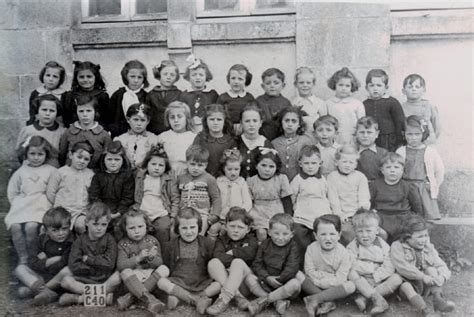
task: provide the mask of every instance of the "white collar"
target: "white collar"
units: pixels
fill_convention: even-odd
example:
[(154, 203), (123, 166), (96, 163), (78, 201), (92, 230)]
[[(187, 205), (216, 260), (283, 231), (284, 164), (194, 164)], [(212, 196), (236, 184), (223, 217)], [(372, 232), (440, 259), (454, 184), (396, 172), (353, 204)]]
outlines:
[(99, 125), (97, 121), (94, 122), (93, 126), (89, 127), (91, 128), (85, 129), (80, 125), (79, 121), (75, 121), (74, 124), (75, 127), (81, 130), (87, 131), (88, 130), (92, 130), (94, 129)]
[(360, 146), (359, 149), (359, 154), (366, 150), (369, 150), (375, 153), (377, 153), (377, 149), (375, 144), (372, 144), (372, 145), (368, 147), (364, 147)]
[(242, 140), (247, 147), (248, 148), (251, 150), (252, 150), (257, 147), (261, 146), (262, 147), (264, 146), (266, 139), (264, 136), (260, 135), (259, 136), (259, 137), (253, 140), (246, 138), (244, 134), (241, 135)]
[(36, 87), (36, 91), (41, 95), (47, 94), (60, 95), (64, 93), (65, 91), (66, 90), (60, 87), (56, 88), (52, 90), (49, 90), (44, 87), (45, 86), (41, 86), (37, 88)]
[[(386, 99), (390, 98), (390, 96), (387, 92), (380, 98), (378, 99)], [(369, 99), (375, 100), (379, 100), (377, 99), (373, 99), (369, 94)]]
[(241, 98), (245, 97), (247, 93), (246, 92), (245, 90), (239, 93), (236, 93), (231, 90), (230, 90), (227, 92), (230, 97), (232, 98), (236, 98), (240, 97)]

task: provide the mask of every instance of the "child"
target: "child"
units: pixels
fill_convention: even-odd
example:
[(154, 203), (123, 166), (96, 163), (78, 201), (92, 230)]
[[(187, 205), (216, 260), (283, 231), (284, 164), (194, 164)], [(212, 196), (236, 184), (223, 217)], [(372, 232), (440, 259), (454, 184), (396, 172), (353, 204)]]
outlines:
[(168, 156), (171, 168), (173, 172), (176, 176), (185, 172), (186, 166), (186, 157), (185, 153), (187, 148), (193, 143), (196, 135), (192, 130), (193, 129), (190, 109), (185, 103), (178, 101), (174, 101), (165, 109), (165, 126), (170, 127), (170, 129), (158, 135), (157, 142), (163, 144), (165, 150)]
[(293, 218), (295, 222), (295, 241), (299, 244), (300, 250), (303, 255), (308, 245), (314, 241), (313, 224), (316, 218), (324, 214), (331, 213), (328, 197), (328, 186), (325, 178), (321, 176), (320, 170), (321, 162), (321, 156), (318, 148), (314, 145), (305, 145), (300, 152), (298, 162), (301, 168), (301, 172), (292, 180), (290, 185), (292, 190), (292, 200), (294, 208), (294, 214)]
[(128, 128), (128, 116), (126, 115), (128, 110), (131, 105), (144, 103), (147, 95), (147, 92), (142, 88), (147, 88), (149, 84), (147, 77), (147, 71), (145, 65), (141, 62), (137, 60), (131, 60), (125, 64), (121, 71), (121, 78), (125, 86), (120, 88), (113, 93), (110, 99), (108, 114), (111, 119), (107, 127), (111, 134), (112, 139), (127, 132)]
[(68, 211), (61, 207), (50, 208), (44, 215), (42, 222), (44, 226), (45, 233), (40, 234), (38, 241), (38, 254), (29, 256), (27, 265), (21, 264), (13, 270), (14, 275), (25, 285), (18, 289), (19, 294), (24, 295), (35, 295), (33, 302), (34, 305), (45, 305), (53, 302), (58, 299), (58, 294), (54, 291), (59, 288), (61, 280), (65, 276), (68, 259), (73, 239), (70, 229), (71, 217)]
[(219, 104), (212, 104), (205, 107), (205, 112), (202, 120), (203, 127), (203, 131), (198, 133), (193, 143), (205, 148), (209, 151), (209, 160), (206, 171), (215, 177), (220, 176), (219, 162), (224, 150), (236, 147), (236, 143), (233, 137), (232, 125), (228, 117), (225, 107)]
[(252, 293), (259, 297), (248, 304), (248, 309), (251, 316), (256, 315), (270, 303), (274, 303), (275, 309), (279, 314), (284, 316), (286, 311), (290, 304), (289, 299), (298, 295), (301, 288), (301, 283), (304, 279), (303, 275), (299, 270), (300, 256), (299, 249), (296, 243), (293, 239), (294, 229), (294, 223), (292, 217), (287, 214), (275, 214), (269, 221), (269, 233), (270, 238), (265, 240), (259, 247), (254, 261), (252, 267), (253, 274), (250, 272), (246, 277), (246, 283)]
[[(48, 61), (41, 70), (39, 74), (39, 79), (42, 85), (34, 90), (30, 95), (29, 102), (29, 119), (26, 123), (26, 125), (34, 124), (37, 120), (38, 109), (37, 105), (35, 101), (38, 97), (45, 95), (51, 95), (55, 97), (60, 101), (63, 97), (64, 92), (65, 94), (65, 89), (60, 86), (65, 82), (66, 76), (66, 72), (64, 67), (58, 63), (54, 61)], [(59, 117), (62, 114), (58, 114)], [(63, 122), (59, 120), (59, 122)]]
[(355, 302), (362, 313), (366, 310), (368, 298), (372, 301), (373, 306), (370, 311), (370, 315), (381, 314), (390, 307), (383, 297), (393, 293), (399, 287), (402, 282), (401, 277), (396, 273), (390, 257), (390, 247), (381, 237), (377, 236), (379, 229), (379, 218), (375, 210), (359, 209), (353, 217), (353, 222), (356, 238), (347, 246), (347, 250), (351, 253), (355, 260), (349, 275), (349, 279), (354, 282), (357, 290), (360, 294), (356, 297)]
[(359, 208), (369, 209), (370, 205), (370, 196), (367, 178), (360, 172), (355, 170), (359, 156), (357, 150), (351, 145), (344, 145), (335, 152), (336, 164), (337, 170), (330, 173), (327, 178), (328, 188), (328, 197), (332, 211), (341, 218), (342, 222), (342, 244), (347, 245), (354, 237), (354, 233), (351, 222), (351, 218)]
[(202, 129), (202, 118), (204, 115), (204, 106), (216, 103), (219, 94), (213, 89), (206, 89), (206, 83), (212, 80), (213, 77), (207, 64), (200, 59), (196, 59), (192, 54), (185, 60), (191, 64), (186, 69), (183, 78), (191, 83), (191, 91), (186, 90), (181, 93), (178, 100), (187, 104), (190, 108), (193, 121), (194, 132), (199, 133)]
[(57, 117), (61, 116), (62, 108), (60, 101), (53, 95), (46, 94), (38, 97), (32, 101), (31, 106), (36, 119), (32, 124), (22, 128), (18, 137), (15, 148), (21, 163), (21, 148), (23, 143), (29, 138), (34, 135), (41, 136), (51, 144), (53, 150), (51, 160), (47, 162), (55, 167), (59, 167), (59, 164), (57, 154), (59, 147), (59, 142), (62, 135), (66, 129), (56, 122)]
[(309, 133), (313, 132), (313, 123), (320, 117), (327, 114), (327, 108), (323, 100), (313, 95), (312, 89), (314, 89), (316, 82), (316, 77), (313, 71), (309, 67), (303, 66), (296, 69), (295, 79), (294, 84), (297, 89), (297, 96), (293, 99), (292, 104), (293, 106), (301, 108), (306, 114), (303, 118)]
[(117, 299), (120, 310), (125, 310), (132, 304), (135, 298), (144, 303), (148, 311), (154, 314), (160, 313), (165, 307), (164, 303), (157, 299), (152, 293), (161, 277), (166, 277), (170, 274), (167, 267), (163, 265), (160, 244), (153, 236), (146, 234), (150, 224), (144, 213), (140, 211), (136, 211), (132, 209), (121, 218), (120, 227), (122, 229), (124, 238), (119, 241), (118, 245), (117, 270), (120, 271), (120, 276), (129, 293)]
[(367, 116), (361, 118), (357, 121), (357, 125), (355, 134), (357, 147), (358, 145), (359, 158), (357, 166), (357, 170), (363, 173), (368, 178), (369, 183), (381, 176), (379, 167), (381, 160), (388, 152), (385, 148), (380, 147), (376, 145), (376, 141), (379, 135), (379, 124), (371, 117)]
[(134, 202), (134, 177), (133, 173), (130, 169), (130, 164), (125, 154), (125, 150), (119, 141), (113, 141), (107, 145), (100, 157), (100, 167), (96, 174), (92, 178), (90, 187), (88, 189), (89, 199), (90, 203), (100, 201), (106, 204), (111, 209), (111, 224), (114, 230), (114, 234), (116, 238), (120, 238), (120, 231), (118, 227), (118, 218), (127, 212), (129, 208)]
[(224, 106), (230, 115), (230, 119), (233, 125), (233, 130), (236, 135), (241, 134), (240, 119), (240, 112), (248, 103), (254, 101), (255, 99), (252, 94), (244, 90), (250, 85), (253, 76), (245, 65), (239, 64), (234, 64), (229, 70), (226, 77), (228, 83), (230, 87), (230, 90), (220, 95), (217, 100), (216, 103)]
[(247, 178), (256, 174), (256, 157), (258, 152), (258, 148), (261, 147), (271, 148), (273, 147), (270, 141), (263, 136), (259, 134), (259, 130), (262, 125), (263, 113), (261, 109), (257, 106), (256, 102), (252, 102), (245, 106), (240, 115), (241, 125), (243, 133), (237, 138), (237, 146), (242, 156), (242, 168), (241, 173), (242, 177)]
[(321, 166), (321, 174), (326, 178), (331, 172), (336, 170), (335, 155), (336, 151), (341, 145), (335, 141), (337, 136), (339, 125), (338, 120), (334, 117), (330, 115), (324, 115), (317, 119), (314, 123), (314, 130), (313, 134), (316, 140), (316, 144), (321, 154), (322, 163)]
[(174, 226), (175, 232), (178, 236), (162, 246), (162, 254), (164, 263), (169, 269), (171, 273), (169, 277), (162, 277), (158, 282), (158, 287), (169, 295), (167, 304), (168, 308), (172, 310), (176, 308), (180, 300), (195, 306), (198, 313), (203, 314), (212, 302), (211, 297), (217, 295), (220, 290), (220, 284), (210, 279), (207, 267), (208, 262), (212, 257), (214, 243), (206, 237), (200, 236), (202, 221), (200, 214), (195, 209), (187, 208), (182, 208), (178, 213)]
[(170, 166), (168, 157), (160, 143), (150, 149), (145, 158), (140, 169), (137, 170), (135, 180), (135, 206), (145, 214), (150, 222), (155, 232), (155, 236), (161, 244), (170, 240), (170, 233), (172, 222), (175, 218), (178, 211), (180, 197), (176, 181), (170, 175)]
[(209, 237), (217, 237), (221, 231), (221, 223), (223, 226), (227, 214), (232, 207), (237, 206), (244, 209), (245, 211), (249, 212), (252, 206), (252, 200), (248, 186), (244, 178), (240, 176), (241, 164), (242, 158), (239, 151), (235, 148), (225, 150), (220, 161), (221, 169), (224, 175), (218, 177), (216, 180), (220, 193), (222, 202), (222, 207), (220, 215), (220, 221), (211, 226), (208, 233)]
[(88, 231), (77, 237), (72, 246), (69, 258), (68, 267), (72, 275), (68, 275), (63, 278), (61, 282), (61, 287), (72, 293), (64, 293), (59, 299), (59, 305), (64, 306), (78, 304), (84, 303), (84, 284), (104, 284), (107, 295), (106, 305), (111, 305), (113, 300), (113, 291), (121, 284), (120, 275), (115, 269), (117, 255), (117, 245), (113, 237), (106, 231), (111, 218), (111, 213), (110, 209), (106, 204), (99, 202), (94, 202), (87, 212), (85, 223)]
[(257, 103), (264, 113), (262, 129), (261, 133), (269, 140), (271, 141), (279, 135), (278, 129), (279, 131), (278, 125), (276, 121), (277, 115), (283, 108), (290, 107), (291, 103), (288, 99), (281, 95), (281, 92), (285, 86), (285, 74), (280, 70), (276, 68), (269, 68), (262, 73), (262, 82), (261, 86), (264, 91), (264, 94), (256, 98)]
[(305, 124), (303, 120), (303, 113), (298, 107), (286, 107), (278, 115), (278, 123), (280, 127), (280, 132), (282, 135), (273, 140), (272, 143), (273, 147), (278, 151), (278, 154), (282, 163), (281, 173), (287, 175), (290, 182), (299, 172), (298, 159), (299, 153), (304, 146), (313, 144), (313, 140), (309, 136), (305, 134)]
[(369, 94), (369, 98), (364, 101), (365, 112), (367, 116), (373, 117), (378, 124), (380, 132), (376, 140), (376, 145), (393, 153), (403, 142), (404, 119), (405, 117), (402, 108), (398, 100), (388, 94), (388, 84), (389, 78), (385, 71), (381, 69), (371, 69), (366, 76), (366, 88)]
[(165, 112), (166, 109), (169, 104), (177, 100), (181, 92), (174, 84), (180, 79), (180, 75), (178, 67), (173, 60), (162, 60), (159, 66), (154, 66), (152, 70), (155, 79), (159, 80), (160, 84), (154, 87), (148, 94), (146, 98), (145, 104), (149, 105), (153, 110), (153, 114), (148, 129), (154, 133), (159, 134), (167, 130), (166, 122), (168, 121)]
[(406, 280), (400, 287), (400, 291), (409, 301), (414, 307), (426, 314), (428, 310), (422, 295), (431, 293), (433, 297), (433, 305), (435, 311), (446, 312), (452, 312), (455, 308), (455, 304), (451, 301), (444, 299), (442, 295), (442, 288), (445, 283), (450, 277), (451, 273), (446, 264), (439, 256), (434, 246), (430, 242), (428, 230), (426, 222), (419, 216), (412, 216), (403, 223), (403, 232), (401, 238), (393, 243), (390, 250), (391, 259), (397, 272)]
[(44, 163), (51, 157), (52, 148), (50, 144), (43, 138), (39, 136), (34, 136), (25, 142), (23, 151), (23, 158), (25, 161), (21, 167), (13, 173), (8, 183), (7, 192), (8, 200), (10, 204), (10, 208), (4, 220), (7, 228), (10, 232), (14, 246), (18, 256), (20, 264), (26, 264), (28, 256), (37, 254), (36, 249), (39, 229), (44, 215), (51, 205), (46, 196), (46, 192), (49, 180), (56, 169), (52, 166)]
[(302, 285), (302, 290), (309, 294), (314, 294), (304, 298), (305, 306), (309, 316), (323, 315), (337, 308), (334, 300), (347, 297), (355, 291), (355, 286), (353, 282), (347, 280), (353, 261), (351, 254), (338, 242), (341, 236), (341, 220), (338, 215), (326, 214), (316, 219), (313, 226), (316, 237), (316, 241), (309, 245), (305, 254), (304, 267), (306, 278)]
[(146, 154), (154, 144), (155, 146), (158, 141), (157, 136), (153, 133), (146, 130), (152, 116), (152, 110), (148, 105), (138, 103), (130, 106), (126, 113), (126, 119), (130, 129), (126, 132), (117, 137), (114, 138), (114, 141), (120, 141), (125, 148), (127, 157), (131, 164), (131, 166), (134, 170), (137, 166), (140, 166)]
[(214, 258), (209, 261), (208, 267), (210, 276), (215, 280), (221, 284), (221, 291), (217, 300), (205, 311), (211, 315), (221, 315), (228, 307), (231, 300), (235, 297), (239, 310), (246, 310), (249, 303), (247, 299), (240, 293), (239, 288), (250, 269), (258, 248), (258, 244), (255, 236), (249, 233), (252, 220), (245, 209), (238, 207), (232, 207), (226, 215), (225, 222), (226, 234), (217, 239), (214, 251)]
[(208, 164), (209, 152), (204, 148), (198, 145), (191, 145), (186, 151), (187, 171), (183, 174), (179, 175), (177, 179), (178, 187), (180, 194), (180, 208), (189, 207), (196, 210), (200, 213), (202, 220), (201, 230), (200, 234), (205, 235), (209, 226), (219, 221), (219, 217), (222, 206), (222, 202), (216, 180), (214, 177), (205, 171)]
[(62, 100), (63, 108), (63, 120), (65, 127), (68, 127), (74, 123), (77, 119), (76, 104), (79, 104), (79, 97), (87, 97), (96, 99), (96, 111), (98, 119), (100, 125), (107, 127), (112, 120), (111, 116), (108, 112), (109, 106), (109, 96), (105, 90), (105, 83), (100, 72), (100, 65), (88, 61), (82, 62), (78, 61), (74, 61), (73, 82), (72, 80), (71, 90), (65, 93)]
[(409, 182), (416, 190), (418, 196), (422, 203), (422, 211), (421, 215), (427, 220), (438, 220), (441, 218), (437, 201), (440, 186), (443, 181), (444, 175), (444, 165), (438, 153), (435, 148), (424, 143), (429, 138), (429, 125), (424, 119), (418, 116), (409, 116), (406, 121), (405, 138), (408, 144), (400, 148), (396, 151), (405, 159), (405, 168), (403, 178)]
[(267, 231), (269, 227), (269, 220), (274, 214), (282, 213), (293, 214), (293, 208), (291, 198), (291, 188), (287, 176), (279, 173), (281, 166), (281, 162), (275, 149), (260, 147), (256, 159), (257, 165), (256, 169), (258, 174), (248, 178), (247, 181), (254, 205), (249, 213), (253, 219), (253, 226), (256, 232), (257, 239), (261, 242), (267, 239)]
[(326, 101), (326, 104), (329, 114), (337, 118), (339, 125), (337, 141), (339, 144), (353, 143), (353, 137), (355, 133), (357, 120), (366, 115), (363, 103), (358, 100), (350, 96), (359, 89), (360, 83), (352, 72), (348, 68), (344, 67), (341, 69), (334, 73), (328, 81), (328, 87), (335, 92), (335, 97), (332, 98)]
[(402, 156), (396, 153), (391, 152), (382, 158), (380, 165), (380, 169), (383, 176), (378, 178), (369, 184), (371, 200), (371, 207), (377, 211), (381, 221), (380, 225), (388, 235), (386, 240), (390, 243), (398, 239), (399, 231), (403, 220), (414, 212), (421, 215), (422, 209), (421, 201), (414, 188), (406, 181), (402, 179), (405, 162)]
[(84, 218), (85, 212), (89, 202), (88, 197), (88, 192), (94, 172), (87, 167), (90, 161), (94, 151), (88, 142), (77, 142), (72, 147), (69, 153), (70, 166), (64, 166), (57, 170), (51, 177), (48, 183), (46, 194), (49, 201), (56, 207), (62, 206), (71, 213), (71, 228), (75, 229), (76, 233), (83, 233), (85, 230)]
[(78, 121), (74, 122), (61, 137), (59, 145), (59, 161), (62, 166), (66, 163), (67, 155), (70, 151), (74, 143), (87, 141), (91, 145), (94, 151), (88, 167), (92, 169), (98, 168), (100, 154), (111, 140), (109, 133), (95, 120), (97, 112), (98, 100), (94, 97), (84, 95), (77, 98), (76, 112), (78, 117)]
[(426, 90), (426, 84), (424, 78), (418, 74), (411, 74), (404, 79), (402, 93), (407, 96), (407, 100), (402, 106), (405, 117), (408, 117), (412, 115), (416, 115), (422, 118), (427, 122), (429, 131), (429, 137), (424, 142), (427, 144), (432, 144), (436, 142), (440, 135), (441, 129), (440, 117), (436, 106), (432, 105), (430, 101), (423, 98)]

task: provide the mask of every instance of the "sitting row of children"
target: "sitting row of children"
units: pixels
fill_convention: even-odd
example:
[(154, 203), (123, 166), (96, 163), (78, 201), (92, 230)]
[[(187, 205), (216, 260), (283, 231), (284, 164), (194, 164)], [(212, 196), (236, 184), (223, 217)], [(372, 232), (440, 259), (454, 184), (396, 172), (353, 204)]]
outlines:
[[(314, 220), (313, 228), (316, 239), (308, 248), (303, 256), (294, 239), (295, 223), (290, 215), (282, 213), (272, 216), (269, 222), (269, 238), (259, 245), (250, 230), (252, 220), (243, 208), (232, 207), (225, 219), (226, 234), (215, 241), (199, 235), (203, 221), (199, 213), (191, 208), (183, 208), (178, 212), (174, 226), (177, 236), (162, 245), (149, 233), (149, 220), (142, 211), (129, 210), (121, 220), (120, 227), (125, 236), (117, 243), (106, 230), (111, 218), (110, 208), (104, 203), (94, 203), (88, 211), (85, 222), (88, 230), (73, 241), (70, 229), (71, 215), (64, 208), (56, 207), (47, 211), (43, 220), (45, 231), (40, 238), (38, 254), (30, 257), (27, 264), (20, 264), (13, 272), (24, 285), (18, 291), (23, 297), (34, 296), (33, 304), (44, 305), (59, 300), (60, 305), (83, 304), (85, 284), (104, 284), (107, 292), (107, 304), (112, 305), (114, 292), (123, 281), (128, 293), (116, 299), (120, 310), (128, 309), (134, 303), (143, 305), (152, 313), (162, 312), (165, 308), (174, 309), (181, 302), (195, 306), (200, 314), (220, 315), (226, 310), (233, 298), (240, 310), (248, 310), (252, 317), (272, 303), (279, 315), (284, 315), (292, 300), (301, 292), (307, 295), (304, 300), (309, 317), (326, 313), (337, 308), (334, 300), (346, 297), (357, 291), (354, 301), (360, 310), (365, 311), (371, 305), (370, 314), (380, 314), (389, 308), (384, 298), (398, 290), (418, 310), (427, 315), (430, 311), (422, 295), (432, 294), (434, 310), (448, 313), (455, 308), (454, 303), (443, 298), (442, 289), (451, 273), (429, 240), (427, 223), (420, 217), (411, 215), (404, 218), (400, 238), (390, 246), (378, 236), (379, 218), (374, 210), (359, 209), (352, 219), (357, 237), (346, 247), (338, 242), (341, 234), (341, 220), (337, 215), (325, 214)], [(300, 269), (300, 259), (304, 259), (304, 273)], [(159, 298), (166, 294), (166, 306)], [(257, 298), (249, 302), (250, 294)], [(67, 292), (58, 297), (61, 289)], [(218, 295), (217, 300), (212, 304), (212, 298)]]

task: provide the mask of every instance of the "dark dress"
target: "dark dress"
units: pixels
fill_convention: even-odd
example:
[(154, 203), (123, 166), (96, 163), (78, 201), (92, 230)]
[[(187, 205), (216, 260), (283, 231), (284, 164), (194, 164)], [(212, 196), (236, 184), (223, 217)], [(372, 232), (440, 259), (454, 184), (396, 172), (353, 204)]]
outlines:
[(84, 91), (80, 89), (76, 91), (68, 91), (63, 94), (62, 104), (63, 108), (63, 114), (62, 112), (63, 122), (65, 127), (69, 127), (73, 123), (78, 120), (77, 115), (77, 105), (76, 100), (79, 95), (87, 95), (92, 96), (96, 98), (98, 102), (96, 117), (99, 124), (106, 128), (113, 118), (108, 112), (109, 108), (109, 96), (105, 90), (94, 89), (91, 91)]
[(206, 170), (208, 173), (217, 178), (221, 173), (220, 166), (220, 160), (224, 151), (224, 150), (234, 148), (238, 146), (232, 135), (226, 134), (219, 138), (215, 138), (210, 136), (203, 132), (200, 132), (194, 140), (193, 144), (197, 144), (205, 148), (209, 151), (209, 157), (208, 164)]
[[(123, 108), (122, 104), (123, 96), (126, 91), (123, 86), (116, 91), (111, 96), (109, 104), (108, 115), (111, 119), (108, 126), (106, 128), (111, 134), (112, 139), (128, 131), (129, 127)], [(140, 103), (145, 103), (146, 98), (147, 94), (145, 90), (141, 89), (137, 94), (138, 99)]]
[(164, 124), (165, 121), (164, 114), (167, 107), (170, 103), (177, 100), (181, 93), (181, 92), (177, 87), (173, 86), (169, 89), (164, 89), (159, 86), (155, 86), (147, 95), (145, 101), (146, 104), (152, 107), (153, 111), (153, 114), (147, 129), (157, 135), (169, 129)]
[(227, 92), (220, 95), (216, 102), (217, 103), (225, 106), (228, 113), (233, 124), (237, 124), (240, 123), (240, 113), (243, 108), (250, 102), (254, 101), (255, 99), (252, 94), (246, 92), (245, 97), (236, 96), (238, 97), (231, 97)]

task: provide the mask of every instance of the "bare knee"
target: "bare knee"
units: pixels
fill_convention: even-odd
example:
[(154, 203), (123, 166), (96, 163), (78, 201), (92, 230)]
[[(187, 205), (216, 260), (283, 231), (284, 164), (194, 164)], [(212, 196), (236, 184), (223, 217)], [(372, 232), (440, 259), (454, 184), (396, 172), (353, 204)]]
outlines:
[(216, 258), (212, 258), (208, 263), (208, 270), (225, 269), (224, 265), (223, 264), (220, 260)]
[(124, 280), (128, 278), (133, 275), (133, 270), (129, 268), (126, 269), (125, 269), (121, 272), (120, 273), (120, 278), (121, 276), (122, 280)]
[(286, 283), (285, 287), (293, 294), (299, 293), (301, 289), (301, 283), (295, 278), (293, 279), (292, 279)]
[(170, 272), (169, 268), (166, 265), (162, 265), (160, 266), (155, 270), (159, 275), (159, 276), (163, 278), (164, 277), (168, 277), (170, 273)]
[(24, 232), (22, 232), (22, 228), (21, 224), (12, 224), (10, 228), (11, 235), (15, 237), (15, 236), (20, 235)]
[(37, 235), (38, 233), (38, 223), (34, 222), (29, 222), (25, 224), (25, 232), (27, 236), (33, 235)]
[(343, 283), (343, 287), (346, 292), (348, 295), (354, 293), (356, 289), (356, 288), (355, 284), (351, 281), (347, 281)]

